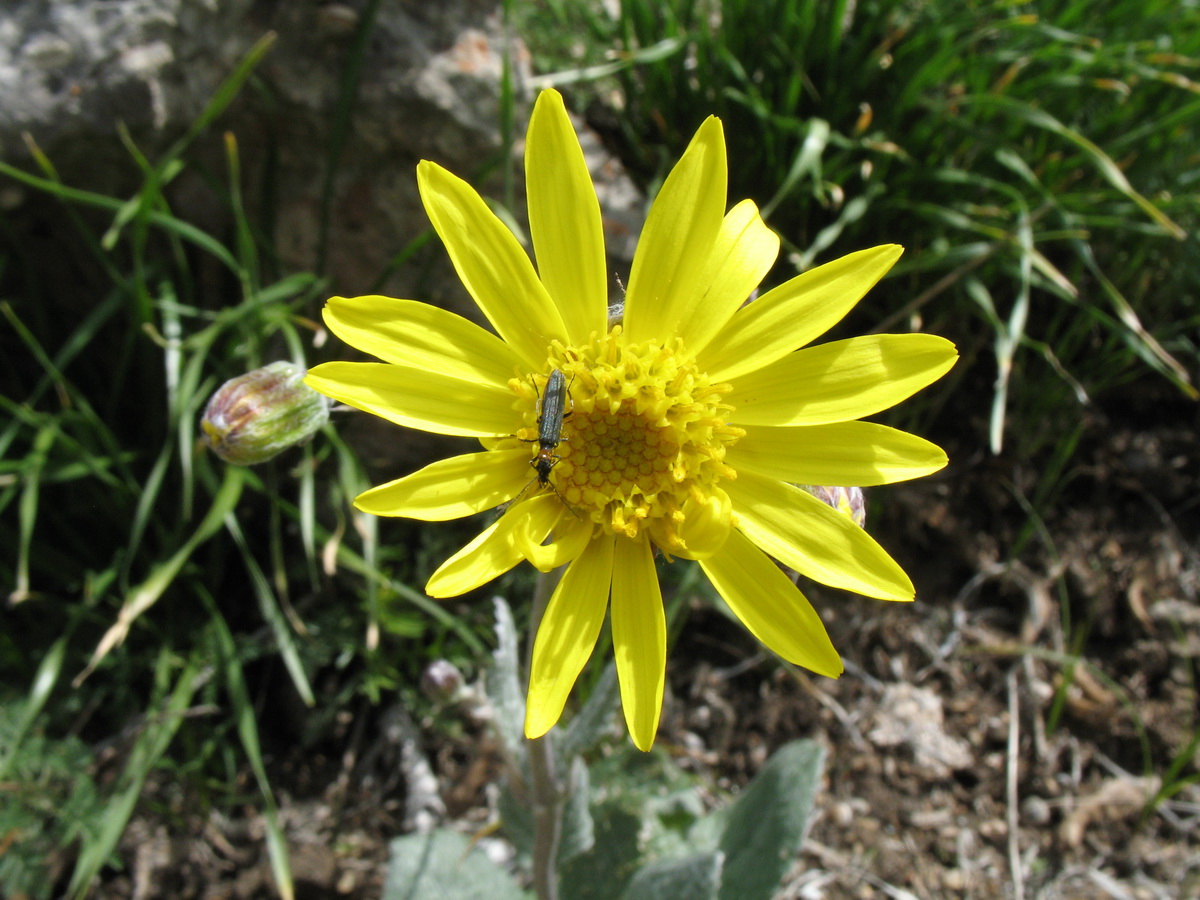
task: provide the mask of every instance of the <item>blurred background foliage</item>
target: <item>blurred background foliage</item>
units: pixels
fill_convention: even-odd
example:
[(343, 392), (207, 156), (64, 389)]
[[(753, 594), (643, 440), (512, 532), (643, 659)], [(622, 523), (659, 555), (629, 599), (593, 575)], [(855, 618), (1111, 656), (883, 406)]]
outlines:
[[(108, 863), (153, 773), (162, 771), (203, 804), (256, 803), (265, 811), (277, 880), (290, 878), (262, 743), (311, 745), (329, 734), (338, 711), (364, 712), (395, 691), (419, 707), (414, 686), (426, 661), (445, 656), (472, 670), (489, 640), (488, 611), (470, 603), (432, 604), (418, 586), (458, 537), (404, 523), (380, 524), (352, 512), (347, 502), (370, 482), (334, 424), (311, 444), (252, 470), (231, 470), (198, 448), (196, 418), (221, 381), (280, 357), (311, 365), (319, 305), (336, 290), (319, 272), (280, 272), (268, 228), (246, 215), (236, 137), (220, 137), (220, 118), (270, 49), (265, 41), (241, 63), (191, 130), (157, 160), (125, 141), (143, 186), (130, 198), (107, 197), (58, 180), (53, 161), (35, 152), (36, 169), (0, 164), (0, 175), (63, 203), (74, 255), (54, 258), (13, 241), (0, 245), (0, 580), (7, 594), (0, 648), (0, 876), (35, 898), (57, 884), (79, 898)], [(908, 248), (900, 264), (834, 335), (916, 327), (954, 338), (965, 358), (951, 377), (902, 410), (899, 422), (979, 459), (981, 447), (1042, 472), (1037, 498), (1048, 504), (1098, 400), (1137, 384), (1170, 407), (1194, 401), (1200, 327), (1196, 230), (1200, 165), (1200, 14), (1194, 1), (1129, 0), (1028, 3), (936, 0), (667, 0), (508, 2), (509, 25), (530, 46), (538, 83), (559, 86), (651, 196), (705, 115), (723, 118), (731, 167), (730, 199), (754, 198), (786, 247), (771, 283), (855, 249), (895, 241)], [(186, 166), (199, 170), (226, 207), (227, 227), (217, 235), (199, 230), (171, 202), (171, 183)], [(225, 165), (209, 169), (194, 146), (216, 141)], [(104, 285), (94, 302), (61, 290), (72, 282)], [(522, 133), (524, 105), (511, 104), (502, 134)]]

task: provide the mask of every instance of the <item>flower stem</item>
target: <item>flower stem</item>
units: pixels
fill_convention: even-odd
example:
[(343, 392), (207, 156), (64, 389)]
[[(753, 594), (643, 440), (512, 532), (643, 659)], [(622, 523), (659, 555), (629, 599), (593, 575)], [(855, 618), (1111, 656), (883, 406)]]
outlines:
[[(531, 799), (535, 829), (532, 856), (534, 889), (538, 900), (558, 900), (557, 856), (562, 827), (562, 818), (566, 795), (564, 787), (558, 776), (551, 732), (540, 738), (529, 741), (529, 760), (531, 772)], [(532, 657), (532, 650), (538, 627), (547, 604), (562, 574), (560, 569), (540, 576), (534, 592), (526, 667), (528, 673)]]

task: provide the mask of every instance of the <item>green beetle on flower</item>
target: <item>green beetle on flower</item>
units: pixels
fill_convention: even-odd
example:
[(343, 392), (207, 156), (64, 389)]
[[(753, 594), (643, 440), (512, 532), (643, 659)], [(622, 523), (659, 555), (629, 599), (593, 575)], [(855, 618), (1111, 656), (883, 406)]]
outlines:
[[(334, 399), (408, 427), (479, 438), (485, 450), (443, 460), (358, 496), (355, 506), (369, 513), (437, 521), (466, 516), (519, 499), (434, 573), (425, 588), (432, 597), (452, 597), (481, 586), (526, 559), (543, 572), (567, 564), (535, 638), (525, 726), (527, 737), (539, 737), (553, 726), (594, 647), (609, 607), (624, 716), (636, 747), (649, 749), (657, 731), (665, 682), (666, 626), (654, 555), (694, 559), (751, 633), (783, 659), (833, 677), (844, 668), (816, 612), (774, 560), (822, 583), (882, 599), (911, 600), (915, 591), (907, 575), (860, 526), (798, 485), (868, 486), (920, 477), (946, 465), (944, 451), (919, 437), (858, 419), (891, 407), (942, 376), (958, 358), (953, 343), (925, 334), (874, 335), (806, 347), (843, 317), (893, 265), (903, 251), (893, 244), (860, 251), (805, 273), (743, 305), (777, 258), (779, 242), (749, 200), (726, 211), (727, 169), (723, 128), (716, 117), (705, 121), (663, 185), (650, 212), (632, 264), (622, 322), (609, 328), (606, 265), (600, 208), (574, 131), (558, 93), (546, 90), (538, 98), (528, 129), (525, 161), (531, 234), (537, 269), (515, 237), (468, 184), (431, 161), (418, 164), (418, 182), (424, 206), (467, 290), (496, 331), (495, 335), (455, 314), (420, 302), (375, 296), (330, 299), (323, 315), (331, 331), (381, 363), (333, 362), (312, 369), (306, 383)], [(539, 397), (555, 369), (569, 382), (569, 397), (550, 490), (528, 490), (538, 437)]]

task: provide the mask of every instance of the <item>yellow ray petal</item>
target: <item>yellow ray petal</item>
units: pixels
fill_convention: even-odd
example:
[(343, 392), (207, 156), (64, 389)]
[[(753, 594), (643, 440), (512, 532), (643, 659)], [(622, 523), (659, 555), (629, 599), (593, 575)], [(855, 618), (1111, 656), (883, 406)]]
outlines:
[(695, 302), (700, 276), (721, 226), (725, 210), (727, 187), (727, 169), (725, 143), (720, 121), (710, 116), (699, 128), (684, 154), (668, 176), (652, 206), (635, 252), (626, 298), (624, 329), (632, 342), (655, 339), (662, 342), (671, 336), (673, 326), (682, 320)]
[(954, 345), (940, 336), (922, 334), (862, 336), (799, 350), (763, 369), (736, 378), (727, 402), (736, 408), (728, 420), (735, 425), (817, 425), (856, 419), (889, 408), (941, 377), (958, 359)]
[(525, 163), (530, 231), (541, 280), (560, 311), (571, 341), (585, 341), (592, 332), (603, 333), (607, 330), (607, 266), (599, 202), (576, 134), (559, 93), (548, 89), (538, 96), (527, 133)]
[(547, 494), (523, 500), (519, 510), (513, 508), (512, 513), (517, 522), (512, 531), (512, 542), (525, 559), (540, 558), (544, 550), (542, 544), (565, 511), (561, 503), (552, 495)]
[(719, 554), (699, 562), (702, 569), (730, 608), (757, 639), (783, 659), (823, 675), (837, 677), (843, 670), (843, 665), (818, 615), (809, 602), (784, 573), (745, 536), (735, 531)]
[(521, 449), (473, 453), (439, 460), (403, 478), (377, 486), (359, 495), (353, 503), (361, 511), (380, 516), (399, 516), (430, 521), (441, 521), (458, 518), (492, 508), (513, 498), (529, 479), (529, 450)]
[[(525, 558), (541, 572), (549, 572), (574, 560), (585, 550), (592, 537), (593, 528), (591, 522), (575, 518), (553, 494), (547, 494), (529, 501), (523, 505), (531, 511), (527, 518), (527, 524), (514, 534), (514, 540)], [(552, 540), (543, 544), (548, 534)]]
[(887, 484), (924, 476), (942, 469), (949, 460), (940, 447), (912, 434), (874, 423), (853, 421), (825, 425), (792, 427), (744, 426), (745, 436), (727, 450), (725, 462), (737, 470), (746, 470), (791, 483), (830, 486), (865, 486)]
[(382, 363), (331, 362), (310, 369), (304, 382), (314, 389), (334, 399), (401, 425), (441, 434), (479, 437), (511, 434), (522, 424), (519, 416), (513, 409), (515, 397), (506, 387), (457, 379), (435, 371), (422, 370)]
[(523, 559), (512, 538), (512, 531), (521, 523), (522, 515), (512, 515), (512, 509), (478, 535), (474, 540), (444, 562), (431, 576), (425, 587), (426, 594), (436, 599), (458, 596), (482, 585), (508, 571)]
[(725, 217), (704, 270), (701, 274), (695, 301), (690, 307), (680, 303), (677, 308), (682, 318), (670, 325), (670, 333), (681, 335), (689, 351), (699, 354), (705, 345), (726, 326), (730, 318), (747, 300), (772, 267), (778, 254), (779, 237), (765, 225), (753, 201), (745, 200), (735, 206)]
[(552, 339), (567, 340), (566, 331), (557, 308), (539, 279), (527, 255), (511, 232), (468, 184), (434, 163), (423, 161), (418, 164), (418, 185), (427, 214), (445, 245), (460, 279), (498, 333), (522, 359), (529, 370), (539, 370), (545, 366), (548, 345)]
[(649, 751), (658, 729), (665, 684), (666, 640), (665, 615), (650, 541), (643, 538), (633, 540), (622, 537), (617, 539), (612, 582), (612, 636), (624, 716), (632, 739), (640, 750)]
[(905, 601), (913, 599), (915, 591), (908, 576), (880, 545), (846, 515), (833, 509), (800, 488), (749, 472), (739, 472), (738, 479), (728, 482), (727, 490), (733, 500), (740, 531), (768, 554), (784, 564), (821, 583), (880, 599)]
[(352, 297), (332, 297), (324, 308), (323, 317), (330, 330), (348, 344), (387, 362), (437, 372), (462, 379), (504, 386), (520, 364), (520, 358), (502, 340), (469, 320), (430, 304), (375, 295)]
[(657, 520), (652, 519), (649, 526), (650, 534), (660, 548), (670, 547), (673, 553), (681, 558), (698, 559), (712, 555), (721, 549), (734, 523), (732, 503), (727, 493), (719, 488), (710, 488), (706, 495), (698, 492), (688, 496), (682, 505), (683, 521), (678, 523), (665, 517)]
[(842, 319), (894, 264), (904, 250), (899, 245), (883, 245), (846, 255), (795, 277), (740, 309), (698, 357), (701, 364), (715, 380), (728, 380), (763, 367), (814, 340)]
[(604, 536), (592, 542), (581, 556), (571, 564), (549, 602), (535, 638), (526, 713), (525, 732), (530, 739), (541, 737), (558, 721), (574, 683), (593, 650), (603, 622), (613, 574), (614, 537)]

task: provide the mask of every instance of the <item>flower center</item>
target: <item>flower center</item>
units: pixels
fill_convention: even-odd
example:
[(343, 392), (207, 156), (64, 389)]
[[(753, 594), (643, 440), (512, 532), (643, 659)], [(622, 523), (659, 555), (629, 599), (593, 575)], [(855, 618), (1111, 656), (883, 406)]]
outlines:
[[(558, 457), (547, 479), (575, 515), (589, 518), (607, 532), (636, 537), (642, 528), (648, 528), (656, 543), (667, 553), (691, 556), (715, 539), (722, 544), (733, 519), (728, 499), (718, 485), (722, 479), (737, 477), (724, 460), (725, 448), (745, 433), (724, 423), (731, 408), (720, 399), (732, 389), (728, 384), (712, 383), (675, 339), (671, 344), (628, 344), (618, 324), (606, 335), (580, 346), (553, 345), (547, 365), (564, 373), (566, 391), (560, 440), (551, 452)], [(537, 443), (540, 412), (545, 408), (529, 379), (514, 379), (509, 385), (529, 404), (524, 413), (526, 426), (517, 436), (533, 443), (534, 460), (546, 447)], [(538, 392), (544, 392), (547, 378), (535, 375)]]

